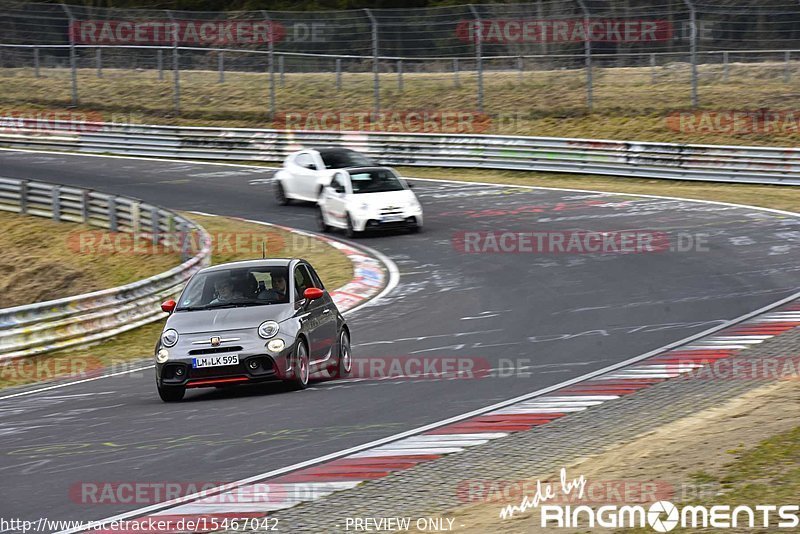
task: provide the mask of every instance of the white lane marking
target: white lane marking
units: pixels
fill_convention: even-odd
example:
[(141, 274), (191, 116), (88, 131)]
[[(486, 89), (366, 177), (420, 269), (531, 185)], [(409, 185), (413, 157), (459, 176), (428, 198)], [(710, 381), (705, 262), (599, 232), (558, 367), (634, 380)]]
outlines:
[(154, 368), (155, 364), (131, 370), (122, 371), (99, 376), (61, 384), (58, 384), (33, 390), (25, 391), (3, 396), (0, 396), (0, 401), (7, 399), (43, 392), (89, 382), (136, 372)]

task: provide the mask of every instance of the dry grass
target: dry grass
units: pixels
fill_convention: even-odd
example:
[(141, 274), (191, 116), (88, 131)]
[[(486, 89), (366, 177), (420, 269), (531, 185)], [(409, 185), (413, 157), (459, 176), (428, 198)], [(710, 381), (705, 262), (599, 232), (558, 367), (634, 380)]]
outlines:
[[(224, 217), (208, 217), (188, 213), (184, 215), (194, 220), (206, 228), (218, 244), (212, 250), (212, 263), (261, 258), (261, 239), (267, 242), (267, 252), (270, 257), (303, 257), (312, 263), (329, 289), (337, 288), (351, 280), (353, 275), (352, 264), (340, 251), (318, 240), (299, 237), (283, 230)], [(118, 371), (144, 365), (138, 361), (149, 356), (163, 325), (162, 320), (116, 336), (95, 346), (66, 350), (14, 361), (0, 363), (0, 389), (55, 378), (84, 378), (87, 372), (98, 372), (103, 369)], [(64, 242), (63, 238), (56, 240), (31, 237), (33, 243), (41, 242), (41, 249), (35, 255), (18, 254), (32, 269), (47, 268), (47, 274), (39, 277), (42, 287), (49, 288), (54, 279), (67, 277), (64, 272), (78, 276), (76, 269), (64, 270), (64, 258), (70, 255), (56, 246)], [(116, 279), (127, 276), (126, 283), (142, 277), (136, 269), (142, 269), (139, 264), (155, 258), (163, 262), (163, 256), (137, 256), (134, 262), (129, 257), (119, 258), (119, 263), (102, 258), (82, 256), (86, 269), (80, 273), (80, 279), (92, 280), (99, 277), (99, 271), (106, 271), (109, 277)], [(8, 245), (5, 250), (25, 251), (23, 243), (11, 244), (7, 241), (0, 242)], [(6, 217), (0, 213), (0, 227), (5, 227)], [(58, 228), (61, 224), (35, 218), (39, 222), (50, 223)], [(0, 239), (7, 239), (7, 232), (0, 235)], [(236, 246), (236, 235), (243, 237)], [(72, 290), (61, 296), (76, 294)], [(51, 234), (44, 232), (40, 236), (45, 237)], [(89, 268), (96, 262), (94, 269)]]
[[(689, 71), (687, 63), (672, 63), (656, 68), (596, 68), (594, 74), (594, 113), (587, 115), (583, 70), (530, 70), (519, 76), (517, 72), (495, 71), (485, 73), (485, 110), (492, 118), (486, 133), (710, 143), (794, 146), (798, 139), (797, 124), (783, 124), (781, 131), (740, 135), (722, 132), (675, 132), (665, 119), (670, 112), (687, 109), (690, 104)], [(268, 116), (268, 77), (262, 73), (227, 73), (225, 84), (217, 83), (217, 73), (205, 71), (185, 71), (181, 73), (181, 117), (172, 116), (172, 76), (159, 81), (154, 70), (105, 70), (103, 79), (98, 79), (93, 69), (79, 70), (80, 110), (102, 113), (106, 119), (189, 125), (243, 126), (267, 128), (275, 126)], [(786, 110), (798, 95), (792, 84), (783, 82), (784, 66), (780, 63), (731, 64), (727, 81), (719, 64), (700, 66), (700, 101), (703, 109)], [(343, 87), (337, 92), (332, 74), (286, 74), (284, 86), (277, 87), (277, 111), (370, 111), (373, 103), (371, 74), (343, 73)], [(382, 74), (381, 104), (384, 111), (406, 110), (473, 111), (476, 107), (476, 75), (462, 72), (456, 87), (452, 74), (405, 74), (402, 92), (398, 87), (396, 74)], [(66, 109), (69, 105), (69, 71), (62, 69), (46, 69), (42, 78), (35, 78), (31, 69), (4, 69), (0, 111), (34, 111), (38, 109)], [(793, 76), (799, 75), (796, 63), (791, 65)]]

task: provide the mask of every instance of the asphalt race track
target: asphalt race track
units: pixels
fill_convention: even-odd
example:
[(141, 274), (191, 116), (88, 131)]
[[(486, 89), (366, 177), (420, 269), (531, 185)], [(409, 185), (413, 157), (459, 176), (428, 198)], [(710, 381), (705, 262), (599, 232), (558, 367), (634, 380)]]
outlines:
[[(88, 505), (76, 490), (81, 482), (183, 482), (232, 481), (347, 448), (558, 383), (673, 342), (776, 301), (797, 291), (800, 267), (800, 221), (788, 216), (726, 206), (619, 195), (418, 181), (414, 185), (426, 214), (424, 233), (369, 236), (359, 241), (386, 254), (399, 266), (399, 286), (384, 299), (350, 315), (355, 365), (374, 357), (409, 357), (431, 361), (460, 358), (496, 370), (471, 379), (391, 378), (321, 382), (305, 392), (287, 393), (275, 386), (234, 390), (190, 390), (184, 403), (168, 405), (158, 399), (151, 370), (0, 401), (1, 515), (24, 519), (101, 519), (148, 503)], [(256, 219), (303, 229), (315, 229), (313, 205), (277, 206), (272, 199), (269, 170), (216, 165), (0, 151), (0, 176), (45, 180), (134, 196), (162, 206)], [(452, 241), (459, 231), (612, 231), (625, 229), (656, 230), (686, 241), (700, 237), (702, 250), (628, 254), (463, 254)]]

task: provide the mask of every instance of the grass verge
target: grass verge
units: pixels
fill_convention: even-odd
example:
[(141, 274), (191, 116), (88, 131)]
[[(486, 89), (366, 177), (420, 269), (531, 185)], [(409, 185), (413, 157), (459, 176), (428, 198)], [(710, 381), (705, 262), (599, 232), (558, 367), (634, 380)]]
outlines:
[[(339, 288), (353, 278), (352, 264), (343, 253), (321, 241), (301, 236), (276, 228), (247, 222), (232, 218), (202, 216), (189, 213), (186, 216), (196, 221), (208, 230), (212, 237), (212, 263), (220, 263), (261, 257), (261, 242), (266, 240), (268, 256), (273, 257), (302, 257), (313, 263), (327, 288)], [(0, 389), (59, 378), (83, 378), (98, 373), (102, 368), (112, 372), (126, 370), (139, 365), (133, 362), (149, 356), (163, 325), (162, 320), (120, 334), (93, 346), (76, 348), (0, 363)], [(128, 264), (126, 274), (132, 274), (135, 264), (150, 256), (137, 256), (135, 262), (128, 257), (121, 259)], [(56, 251), (50, 250), (49, 255), (57, 263), (60, 259)], [(101, 256), (93, 261), (106, 262)], [(130, 282), (138, 278), (132, 277), (124, 281)]]

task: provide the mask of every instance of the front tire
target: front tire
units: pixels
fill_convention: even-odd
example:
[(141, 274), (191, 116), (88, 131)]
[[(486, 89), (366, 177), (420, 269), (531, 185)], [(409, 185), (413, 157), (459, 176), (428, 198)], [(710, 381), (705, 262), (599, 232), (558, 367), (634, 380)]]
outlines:
[(284, 206), (289, 204), (289, 200), (286, 196), (284, 188), (280, 180), (276, 180), (274, 191), (276, 201), (280, 205), (284, 205)]
[(307, 388), (310, 374), (308, 352), (305, 344), (301, 339), (297, 343), (293, 360), (292, 371), (292, 377), (288, 382), (292, 390), (302, 390)]
[(337, 365), (328, 369), (331, 378), (343, 378), (349, 376), (352, 368), (352, 358), (350, 350), (350, 340), (349, 335), (346, 330), (343, 329), (340, 335), (339, 340)]
[(162, 401), (169, 403), (178, 402), (182, 400), (185, 394), (186, 388), (181, 386), (157, 386), (158, 392), (160, 397)]
[(353, 226), (352, 220), (349, 213), (346, 218), (346, 222), (347, 224), (345, 232), (347, 238), (353, 239), (358, 237), (360, 233), (355, 230)]

